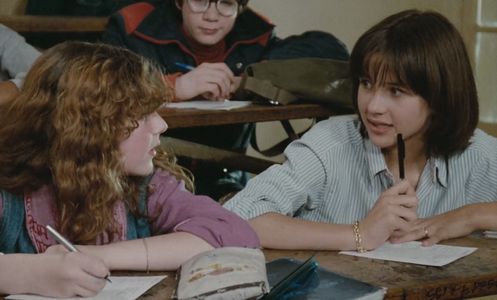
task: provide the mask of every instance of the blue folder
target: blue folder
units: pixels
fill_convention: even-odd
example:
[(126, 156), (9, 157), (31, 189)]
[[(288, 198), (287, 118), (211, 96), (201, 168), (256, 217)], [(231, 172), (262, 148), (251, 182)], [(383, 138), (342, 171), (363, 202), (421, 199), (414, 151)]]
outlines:
[(376, 300), (383, 299), (384, 291), (382, 288), (354, 279), (340, 275), (324, 268), (320, 267), (313, 257), (311, 257), (304, 262), (290, 258), (277, 259), (266, 264), (268, 279), (271, 290), (269, 294), (266, 295), (261, 299), (268, 300), (276, 299), (281, 300), (338, 300), (359, 299), (363, 300), (368, 299)]

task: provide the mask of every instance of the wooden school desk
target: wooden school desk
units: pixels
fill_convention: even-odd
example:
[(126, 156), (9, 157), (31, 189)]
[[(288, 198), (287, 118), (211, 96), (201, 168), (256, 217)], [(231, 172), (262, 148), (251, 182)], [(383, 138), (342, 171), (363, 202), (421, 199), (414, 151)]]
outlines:
[[(310, 118), (323, 119), (335, 115), (347, 113), (351, 113), (351, 110), (332, 108), (318, 104), (302, 103), (296, 103), (284, 106), (280, 106), (257, 104), (252, 104), (246, 107), (229, 110), (213, 110), (179, 109), (163, 108), (159, 110), (159, 114), (166, 120), (169, 128), (183, 128), (244, 123), (250, 123), (272, 121), (280, 121), (288, 136), (292, 139), (298, 138), (288, 120)], [(207, 161), (220, 164), (227, 168), (240, 169), (251, 173), (258, 174), (274, 163), (273, 161), (251, 157), (244, 154), (219, 149), (177, 139), (167, 137), (167, 131), (165, 135), (162, 139), (162, 143), (171, 152), (178, 156), (188, 157), (194, 159)]]
[(76, 40), (92, 42), (97, 42), (101, 40), (101, 36), (105, 29), (109, 17), (73, 16), (58, 16), (52, 15), (48, 16), (28, 15), (2, 15), (0, 11), (0, 23), (12, 29), (22, 35), (30, 45), (41, 50), (49, 48), (64, 41), (71, 40)]
[[(301, 260), (305, 260), (313, 254), (321, 266), (334, 272), (378, 286), (387, 287), (387, 293), (384, 298), (389, 300), (394, 299), (418, 300), (425, 299), (462, 299), (497, 294), (497, 239), (485, 239), (478, 235), (450, 240), (442, 244), (475, 247), (479, 248), (475, 252), (443, 267), (432, 267), (356, 257), (338, 254), (338, 251), (298, 251), (264, 250), (267, 262), (278, 258), (291, 257)], [(168, 277), (152, 288), (138, 299), (142, 300), (157, 300), (170, 299), (176, 285), (175, 272), (151, 272), (147, 274), (143, 272), (113, 272), (114, 275), (132, 275), (136, 276), (157, 275), (166, 275)]]
[(216, 111), (211, 110), (179, 109), (163, 108), (158, 111), (168, 124), (169, 128), (182, 128), (203, 126), (218, 125), (272, 121), (278, 121), (295, 119), (312, 118), (324, 119), (330, 116), (344, 113), (346, 110), (333, 109), (324, 105), (305, 103), (297, 103), (284, 106), (280, 106), (257, 104), (252, 104), (246, 107), (225, 111), (218, 110)]
[(104, 31), (108, 18), (106, 17), (87, 17), (65, 16), (44, 16), (22, 15), (0, 15), (0, 23), (18, 32), (95, 32), (99, 33)]
[[(472, 236), (443, 242), (443, 244), (475, 247), (479, 248), (475, 252), (443, 267), (432, 267), (356, 257), (338, 254), (338, 251), (298, 251), (264, 250), (267, 261), (285, 257), (291, 257), (301, 260), (305, 260), (313, 254), (321, 266), (337, 273), (375, 285), (388, 288), (385, 299), (405, 299), (409, 300), (434, 299), (463, 299), (488, 295), (497, 294), (497, 239), (485, 239), (478, 236)], [(174, 273), (170, 272), (168, 277), (139, 298), (152, 300), (169, 299), (176, 285)]]

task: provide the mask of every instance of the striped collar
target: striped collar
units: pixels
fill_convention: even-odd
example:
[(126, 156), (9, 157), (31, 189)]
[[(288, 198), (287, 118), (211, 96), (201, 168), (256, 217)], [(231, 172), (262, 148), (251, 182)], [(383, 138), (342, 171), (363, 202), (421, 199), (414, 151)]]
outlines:
[[(372, 143), (368, 138), (365, 138), (363, 142), (364, 146), (370, 180), (373, 180), (375, 176), (379, 175), (381, 173), (385, 172), (389, 173), (385, 160), (380, 148)], [(437, 157), (429, 158), (425, 167), (429, 167), (431, 178), (432, 183), (437, 183), (446, 188), (447, 184), (448, 169), (447, 164), (443, 158)], [(424, 169), (422, 173), (425, 173)]]

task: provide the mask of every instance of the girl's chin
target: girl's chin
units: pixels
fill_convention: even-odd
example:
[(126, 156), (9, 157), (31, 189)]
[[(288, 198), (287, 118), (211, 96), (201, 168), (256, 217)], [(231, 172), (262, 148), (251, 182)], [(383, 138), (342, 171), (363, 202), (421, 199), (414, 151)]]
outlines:
[(372, 135), (369, 133), (368, 132), (368, 136), (372, 143), (378, 147), (382, 149), (391, 147), (393, 142), (392, 138), (389, 136), (384, 135), (380, 136), (376, 135)]
[(130, 176), (147, 176), (152, 174), (154, 170), (153, 165), (152, 166), (144, 168), (136, 169), (132, 170), (128, 170), (127, 174)]

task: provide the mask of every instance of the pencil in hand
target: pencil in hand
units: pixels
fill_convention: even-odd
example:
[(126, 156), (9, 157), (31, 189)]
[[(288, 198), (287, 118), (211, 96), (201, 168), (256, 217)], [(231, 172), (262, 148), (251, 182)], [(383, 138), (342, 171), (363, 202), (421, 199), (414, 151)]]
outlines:
[[(52, 227), (50, 225), (46, 225), (46, 227), (48, 231), (58, 243), (62, 244), (68, 251), (73, 252), (79, 252), (77, 248), (70, 242), (57, 231)], [(112, 282), (109, 277), (109, 275), (107, 275), (103, 278), (106, 280), (110, 283), (112, 283)]]

